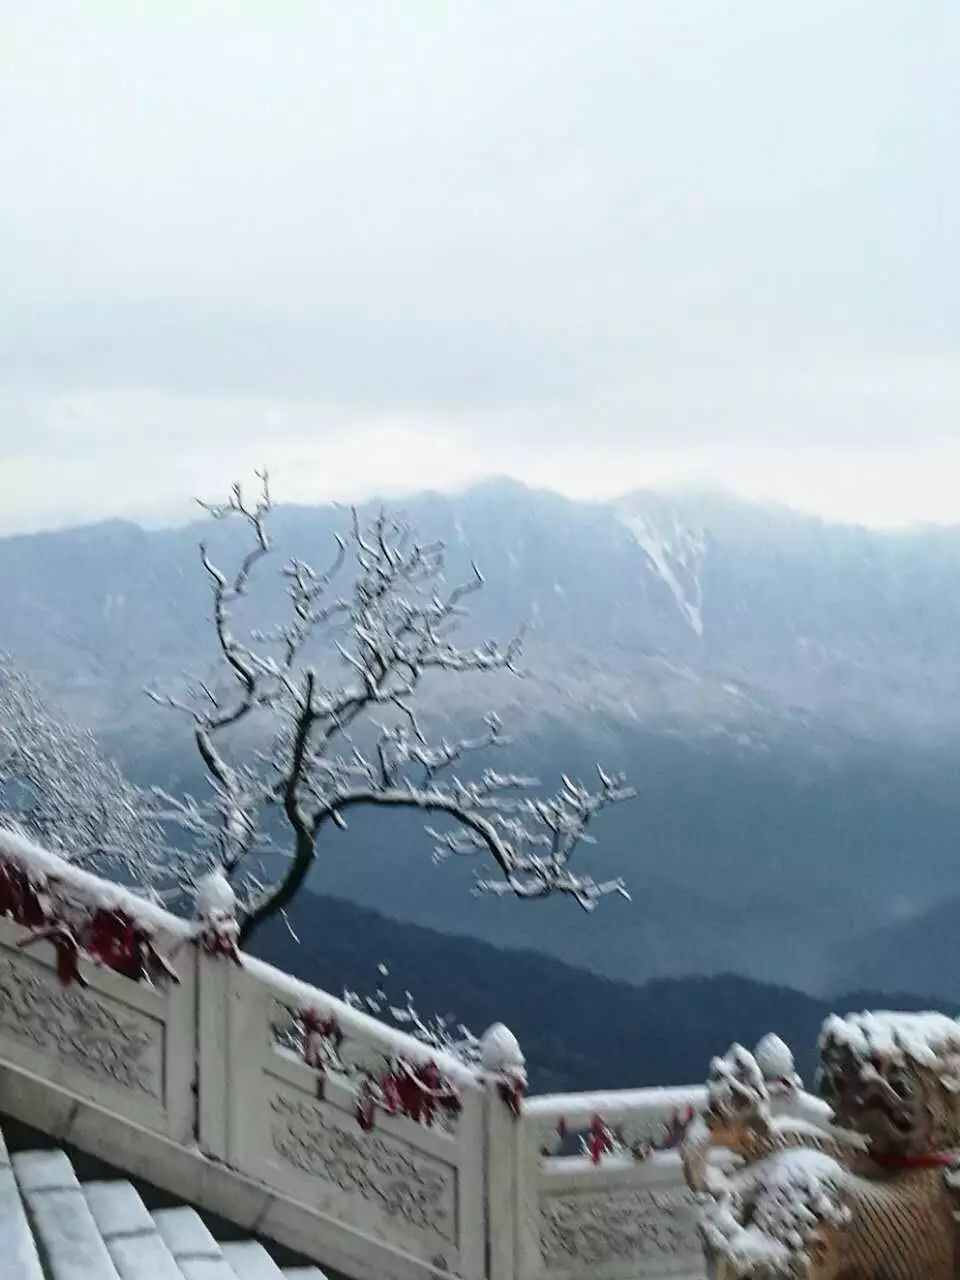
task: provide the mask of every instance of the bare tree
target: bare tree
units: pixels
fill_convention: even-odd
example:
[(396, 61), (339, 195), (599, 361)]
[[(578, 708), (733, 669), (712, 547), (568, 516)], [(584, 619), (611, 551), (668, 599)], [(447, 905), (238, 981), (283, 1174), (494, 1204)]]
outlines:
[[(249, 549), (234, 573), (218, 567), (205, 545), (200, 554), (211, 588), (219, 671), (215, 678), (194, 680), (181, 697), (150, 691), (153, 699), (187, 714), (212, 790), (208, 802), (164, 796), (167, 812), (206, 844), (213, 861), (239, 889), (242, 941), (267, 918), (286, 909), (304, 882), (328, 828), (345, 826), (350, 812), (363, 807), (411, 809), (450, 820), (447, 829), (431, 832), (438, 856), (488, 854), (497, 874), (478, 880), (478, 889), (527, 899), (567, 893), (588, 910), (606, 893), (626, 894), (620, 879), (600, 882), (573, 869), (573, 856), (599, 811), (634, 794), (621, 778), (599, 772), (593, 789), (565, 777), (557, 794), (545, 798), (531, 795), (532, 780), (483, 768), (473, 781), (458, 772), (469, 757), (506, 742), (498, 719), (491, 714), (476, 737), (432, 740), (418, 715), (417, 698), (427, 677), (517, 670), (519, 642), (458, 648), (453, 637), (468, 597), (484, 585), (476, 567), (470, 581), (450, 588), (444, 580), (444, 547), (418, 541), (406, 524), (382, 513), (364, 525), (354, 511), (352, 528), (338, 541), (330, 567), (320, 572), (298, 558), (281, 565), (286, 601), (284, 618), (271, 630), (252, 631), (242, 640), (235, 631), (237, 605), (250, 594), (255, 572), (273, 549), (268, 526), (273, 503), (265, 471), (258, 496), (251, 504), (238, 484), (223, 504), (203, 504), (213, 520), (242, 519), (250, 535)], [(336, 661), (332, 677), (318, 670), (317, 653), (321, 644)], [(257, 751), (256, 726), (266, 716), (271, 748)], [(271, 852), (284, 859), (279, 873), (265, 875), (253, 867), (278, 865), (262, 856)], [(349, 561), (351, 570), (341, 595), (333, 589)], [(277, 845), (271, 837), (279, 825), (288, 835)]]
[(151, 816), (151, 797), (128, 781), (114, 761), (105, 755), (92, 734), (72, 724), (53, 710), (34, 681), (5, 655), (0, 655), (0, 823), (18, 828), (68, 860), (89, 870), (119, 878), (148, 892), (174, 886), (182, 870), (176, 850), (166, 847), (163, 829)]

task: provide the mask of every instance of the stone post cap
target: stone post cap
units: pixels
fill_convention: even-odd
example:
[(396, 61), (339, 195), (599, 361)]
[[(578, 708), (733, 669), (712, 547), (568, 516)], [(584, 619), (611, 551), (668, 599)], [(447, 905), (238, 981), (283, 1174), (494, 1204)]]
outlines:
[(217, 868), (205, 875), (198, 881), (195, 897), (195, 905), (196, 915), (200, 918), (226, 917), (232, 919), (236, 917), (236, 895), (232, 887), (221, 869)]
[(525, 1058), (515, 1035), (502, 1023), (495, 1023), (487, 1029), (480, 1040), (481, 1064), (484, 1071), (490, 1074), (514, 1074), (525, 1073)]

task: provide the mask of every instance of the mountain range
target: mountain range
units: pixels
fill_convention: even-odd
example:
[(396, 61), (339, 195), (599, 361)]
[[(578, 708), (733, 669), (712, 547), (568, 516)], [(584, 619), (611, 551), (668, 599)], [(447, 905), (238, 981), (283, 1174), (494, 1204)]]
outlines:
[[(950, 976), (930, 983), (940, 906), (960, 892), (960, 786), (960, 529), (939, 527), (884, 534), (712, 494), (635, 493), (613, 502), (583, 503), (495, 480), (458, 495), (420, 494), (398, 504), (423, 537), (448, 543), (450, 578), (466, 575), (475, 558), (490, 585), (474, 598), (466, 637), (508, 636), (526, 622), (525, 677), (443, 680), (425, 691), (426, 713), (436, 724), (472, 726), (490, 708), (499, 711), (514, 739), (497, 764), (540, 776), (551, 788), (562, 771), (586, 775), (596, 760), (627, 773), (640, 795), (603, 818), (590, 866), (626, 877), (634, 902), (610, 901), (587, 918), (568, 902), (477, 901), (469, 894), (473, 869), (459, 863), (431, 870), (427, 840), (414, 819), (365, 815), (324, 847), (312, 887), (419, 924), (548, 953), (595, 972), (637, 983), (678, 974), (735, 973), (816, 992), (874, 984), (868, 958), (886, 950), (885, 988), (943, 992)], [(0, 539), (0, 646), (31, 671), (73, 718), (91, 725), (136, 780), (196, 788), (200, 781), (187, 726), (143, 697), (144, 684), (175, 688), (183, 670), (202, 670), (212, 655), (208, 588), (196, 554), (201, 536), (226, 563), (241, 555), (242, 529), (230, 521), (154, 531), (115, 521), (90, 527)], [(282, 552), (323, 565), (346, 518), (342, 509), (278, 507), (273, 532)], [(277, 601), (269, 573), (249, 623), (264, 623)], [(889, 944), (916, 921), (910, 954)]]

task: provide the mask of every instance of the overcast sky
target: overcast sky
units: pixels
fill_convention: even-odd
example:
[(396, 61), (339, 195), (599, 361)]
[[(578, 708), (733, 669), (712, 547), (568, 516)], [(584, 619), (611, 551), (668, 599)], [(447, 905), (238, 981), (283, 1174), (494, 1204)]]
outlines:
[(271, 464), (279, 497), (301, 501), (458, 486), (495, 471), (585, 497), (659, 484), (710, 483), (845, 519), (881, 524), (960, 519), (960, 10), (957, 0), (239, 0), (0, 0), (0, 533), (121, 514), (153, 522), (182, 518), (192, 494), (214, 494), (261, 459)]

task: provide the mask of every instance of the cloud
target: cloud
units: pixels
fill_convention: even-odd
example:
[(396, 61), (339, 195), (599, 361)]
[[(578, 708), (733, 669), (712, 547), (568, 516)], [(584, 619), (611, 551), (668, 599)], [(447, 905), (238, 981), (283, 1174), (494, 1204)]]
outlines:
[(960, 519), (940, 478), (953, 463), (960, 406), (960, 269), (952, 240), (960, 209), (960, 82), (955, 75), (960, 13), (945, 0), (907, 12), (898, 0), (839, 0), (828, 7), (759, 0), (734, 5), (672, 0), (339, 6), (333, 2), (190, 7), (54, 0), (42, 10), (0, 0), (4, 26), (0, 297), (0, 468), (14, 495), (0, 516), (0, 530), (116, 513), (171, 519), (198, 487), (222, 488), (238, 467), (268, 455), (303, 499), (460, 484), (493, 469), (586, 495), (691, 475), (858, 520)]

